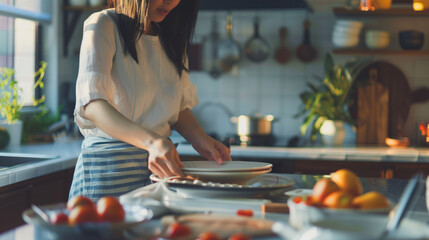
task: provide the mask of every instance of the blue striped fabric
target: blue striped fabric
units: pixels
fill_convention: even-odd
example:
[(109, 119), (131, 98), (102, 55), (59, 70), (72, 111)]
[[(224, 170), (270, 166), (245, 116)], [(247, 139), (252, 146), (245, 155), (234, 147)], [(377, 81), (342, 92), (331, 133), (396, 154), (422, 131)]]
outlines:
[(72, 184), (69, 195), (69, 199), (75, 196), (80, 195), (86, 196), (95, 201), (104, 196), (114, 196), (118, 197), (121, 195), (151, 183), (149, 176), (151, 174), (147, 167), (148, 152), (126, 143), (116, 140), (111, 140), (99, 137), (87, 137), (82, 144), (82, 150), (76, 165)]

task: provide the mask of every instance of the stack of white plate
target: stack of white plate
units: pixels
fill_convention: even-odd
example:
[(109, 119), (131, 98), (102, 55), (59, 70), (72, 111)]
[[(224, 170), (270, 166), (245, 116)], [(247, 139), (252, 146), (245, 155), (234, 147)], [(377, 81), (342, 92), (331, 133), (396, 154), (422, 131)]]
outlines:
[(337, 21), (334, 28), (332, 38), (333, 44), (338, 47), (348, 48), (349, 47), (354, 47), (358, 45), (359, 41), (359, 35), (362, 29), (363, 25), (363, 23), (359, 21), (343, 20), (337, 20)]
[(185, 174), (202, 181), (209, 182), (223, 183), (236, 184), (244, 184), (249, 180), (259, 175), (271, 172), (272, 168), (272, 164), (264, 162), (242, 161), (226, 161), (221, 165), (214, 161), (183, 161), (184, 166), (183, 171)]

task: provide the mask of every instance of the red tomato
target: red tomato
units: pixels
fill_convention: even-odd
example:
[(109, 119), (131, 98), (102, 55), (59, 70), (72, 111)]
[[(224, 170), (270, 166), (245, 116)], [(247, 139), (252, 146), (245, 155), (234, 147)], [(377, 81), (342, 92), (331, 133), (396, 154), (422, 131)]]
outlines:
[(304, 195), (306, 196), (299, 196), (294, 198), (293, 201), (294, 203), (298, 204), (302, 203), (308, 206), (319, 206), (319, 204), (317, 204), (314, 200), (313, 202), (312, 196), (308, 196)]
[(68, 216), (64, 213), (57, 213), (57, 215), (56, 213), (52, 219), (51, 218), (51, 223), (54, 224), (67, 224), (68, 222)]
[(95, 204), (90, 198), (83, 196), (75, 196), (68, 201), (66, 206), (69, 211), (70, 211), (74, 208), (78, 206), (85, 205), (95, 206)]
[(239, 216), (245, 216), (252, 217), (253, 215), (253, 210), (249, 209), (240, 209), (238, 210), (237, 210), (236, 214)]
[(73, 226), (74, 225), (86, 222), (98, 222), (99, 220), (98, 214), (96, 208), (96, 207), (89, 205), (81, 205), (83, 206), (78, 206), (73, 208), (69, 215), (69, 224)]
[(230, 240), (251, 240), (251, 237), (247, 235), (240, 233), (235, 233), (237, 234), (233, 234), (230, 238), (227, 239)]
[(221, 240), (221, 238), (215, 234), (211, 232), (203, 232), (205, 233), (201, 233), (196, 240)]
[(97, 203), (97, 211), (101, 221), (113, 222), (117, 222), (122, 221), (125, 219), (125, 212), (122, 206), (117, 198), (111, 196), (107, 196), (99, 199)]
[(188, 235), (191, 233), (191, 229), (187, 226), (176, 222), (169, 226), (167, 230), (167, 234), (168, 238), (172, 238), (183, 237)]

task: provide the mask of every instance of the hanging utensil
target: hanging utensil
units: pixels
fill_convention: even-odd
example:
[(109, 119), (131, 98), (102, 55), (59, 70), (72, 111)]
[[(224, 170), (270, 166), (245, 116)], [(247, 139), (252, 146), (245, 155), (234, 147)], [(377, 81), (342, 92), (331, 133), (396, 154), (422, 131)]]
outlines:
[(276, 50), (274, 56), (275, 54), (275, 59), (278, 63), (282, 64), (286, 64), (291, 58), (291, 52), (286, 46), (287, 31), (286, 27), (281, 27), (279, 31), (280, 40), (280, 44), (278, 48)]
[(232, 16), (231, 12), (228, 12), (227, 17), (227, 38), (221, 42), (220, 43), (218, 50), (218, 56), (220, 60), (220, 65), (221, 69), (225, 72), (229, 72), (235, 66), (240, 62), (241, 58), (241, 53), (240, 46), (237, 41), (236, 42), (232, 36)]
[(221, 75), (222, 71), (220, 67), (220, 60), (218, 54), (218, 50), (220, 42), (220, 37), (217, 29), (218, 27), (217, 20), (216, 16), (213, 16), (212, 23), (212, 30), (209, 36), (205, 37), (203, 41), (203, 52), (202, 63), (204, 71), (208, 72), (210, 76), (214, 77), (212, 78), (217, 78)]
[(308, 19), (307, 18), (304, 22), (304, 34), (303, 43), (297, 47), (296, 52), (297, 58), (303, 62), (310, 62), (317, 58), (317, 50), (311, 45), (310, 34), (310, 23)]
[(270, 46), (267, 40), (266, 40), (260, 36), (259, 31), (259, 18), (255, 16), (254, 21), (254, 35), (246, 42), (244, 52), (247, 58), (252, 61), (257, 62), (261, 62), (265, 60), (269, 56), (270, 50)]

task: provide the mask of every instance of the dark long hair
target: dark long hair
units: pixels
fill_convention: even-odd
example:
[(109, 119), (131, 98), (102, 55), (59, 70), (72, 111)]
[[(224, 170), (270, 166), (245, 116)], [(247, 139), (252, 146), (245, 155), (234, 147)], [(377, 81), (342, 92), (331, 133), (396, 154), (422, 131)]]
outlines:
[[(154, 31), (159, 37), (163, 47), (168, 57), (175, 66), (180, 77), (183, 70), (188, 71), (190, 70), (184, 65), (187, 58), (187, 52), (194, 30), (197, 17), (199, 0), (181, 0), (179, 4), (168, 14), (162, 22), (158, 23), (152, 22), (152, 27)], [(124, 50), (125, 54), (130, 54), (137, 63), (139, 62), (136, 46), (136, 43), (143, 33), (147, 18), (148, 10), (149, 0), (109, 0), (109, 7), (114, 7), (118, 17), (120, 34), (124, 42)]]

